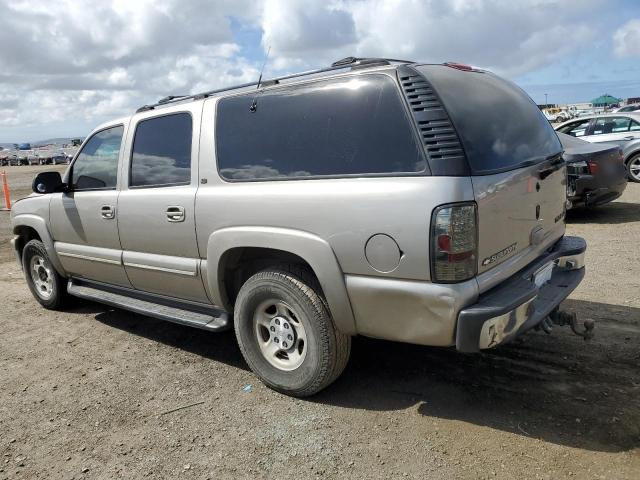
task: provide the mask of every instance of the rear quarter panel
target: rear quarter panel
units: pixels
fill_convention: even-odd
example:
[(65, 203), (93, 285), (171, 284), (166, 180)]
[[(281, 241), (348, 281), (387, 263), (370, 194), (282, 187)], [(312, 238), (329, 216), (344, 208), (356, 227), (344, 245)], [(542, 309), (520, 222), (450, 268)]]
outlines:
[[(473, 200), (473, 190), (469, 177), (433, 177), (429, 176), (323, 179), (246, 182), (225, 182), (218, 176), (214, 145), (215, 109), (217, 99), (210, 99), (205, 104), (202, 123), (200, 169), (201, 184), (196, 199), (196, 220), (199, 252), (206, 252), (210, 235), (219, 229), (237, 226), (259, 226), (294, 229), (314, 234), (328, 242), (335, 254), (343, 273), (421, 280), (429, 280), (429, 231), (432, 208), (445, 203)], [(379, 232), (392, 236), (402, 253), (399, 265), (391, 272), (380, 272), (368, 264), (364, 251), (367, 240)]]

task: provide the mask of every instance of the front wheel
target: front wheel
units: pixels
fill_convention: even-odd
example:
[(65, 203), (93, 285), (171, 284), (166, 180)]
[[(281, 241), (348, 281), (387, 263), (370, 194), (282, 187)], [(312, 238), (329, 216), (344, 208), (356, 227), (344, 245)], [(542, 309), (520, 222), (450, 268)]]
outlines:
[(307, 271), (291, 266), (261, 271), (249, 278), (241, 288), (236, 300), (234, 320), (237, 339), (243, 355), (252, 371), (269, 387), (288, 395), (303, 397), (315, 394), (329, 385), (340, 375), (346, 366), (350, 353), (351, 337), (337, 330), (315, 280)]
[(38, 240), (31, 240), (24, 246), (22, 257), (23, 270), (25, 273), (27, 283), (33, 295), (41, 305), (48, 309), (60, 309), (64, 304), (67, 298), (67, 294), (65, 281), (57, 272), (51, 263), (43, 243)]
[(631, 181), (640, 183), (640, 153), (631, 158), (627, 163), (627, 169), (628, 177)]

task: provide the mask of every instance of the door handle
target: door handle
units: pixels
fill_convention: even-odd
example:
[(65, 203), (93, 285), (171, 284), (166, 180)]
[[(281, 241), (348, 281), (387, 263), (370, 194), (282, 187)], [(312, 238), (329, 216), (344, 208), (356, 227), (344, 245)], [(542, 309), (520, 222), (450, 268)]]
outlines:
[(166, 210), (167, 221), (172, 222), (183, 222), (185, 219), (185, 208), (181, 206), (169, 206)]
[(113, 219), (115, 216), (115, 207), (114, 207), (110, 205), (103, 205), (100, 210), (102, 218), (107, 219)]

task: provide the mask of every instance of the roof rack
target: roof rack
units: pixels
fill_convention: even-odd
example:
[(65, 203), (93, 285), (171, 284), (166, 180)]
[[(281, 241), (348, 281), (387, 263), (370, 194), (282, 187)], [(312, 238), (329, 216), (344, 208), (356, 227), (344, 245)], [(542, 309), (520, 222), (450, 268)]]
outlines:
[(329, 72), (342, 69), (349, 68), (354, 69), (385, 65), (396, 63), (408, 64), (415, 63), (415, 61), (384, 58), (370, 58), (346, 57), (333, 63), (328, 67), (321, 68), (283, 76), (259, 82), (252, 82), (190, 95), (167, 96), (154, 104), (145, 105), (137, 109), (136, 113), (152, 110), (158, 107), (190, 99), (197, 100), (205, 98), (220, 93), (253, 86), (266, 86), (277, 85), (283, 80), (287, 80), (295, 78)]

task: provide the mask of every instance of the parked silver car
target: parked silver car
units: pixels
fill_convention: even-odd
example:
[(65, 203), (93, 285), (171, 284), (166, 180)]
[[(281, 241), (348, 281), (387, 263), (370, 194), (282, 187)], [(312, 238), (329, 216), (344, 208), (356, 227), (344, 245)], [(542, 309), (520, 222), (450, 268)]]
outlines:
[(629, 179), (635, 182), (640, 182), (640, 112), (624, 112), (620, 113), (593, 115), (569, 121), (554, 127), (559, 132), (570, 135), (592, 143), (608, 142), (617, 144), (622, 148), (624, 162), (626, 166)]
[(233, 327), (247, 365), (269, 386), (290, 395), (309, 396), (335, 381), (348, 362), (352, 335), (360, 335), (475, 352), (502, 344), (532, 328), (570, 323), (580, 335), (574, 317), (557, 308), (583, 278), (585, 241), (565, 236), (566, 174), (560, 142), (542, 113), (520, 89), (490, 73), (458, 64), (430, 65), (390, 60), (347, 58), (319, 71), (185, 97), (173, 98), (140, 108), (134, 115), (101, 125), (87, 138), (63, 178), (56, 172), (41, 173), (33, 182), (35, 194), (16, 203), (12, 211), (15, 251), (34, 297), (46, 308), (61, 308), (69, 294), (215, 332)]

